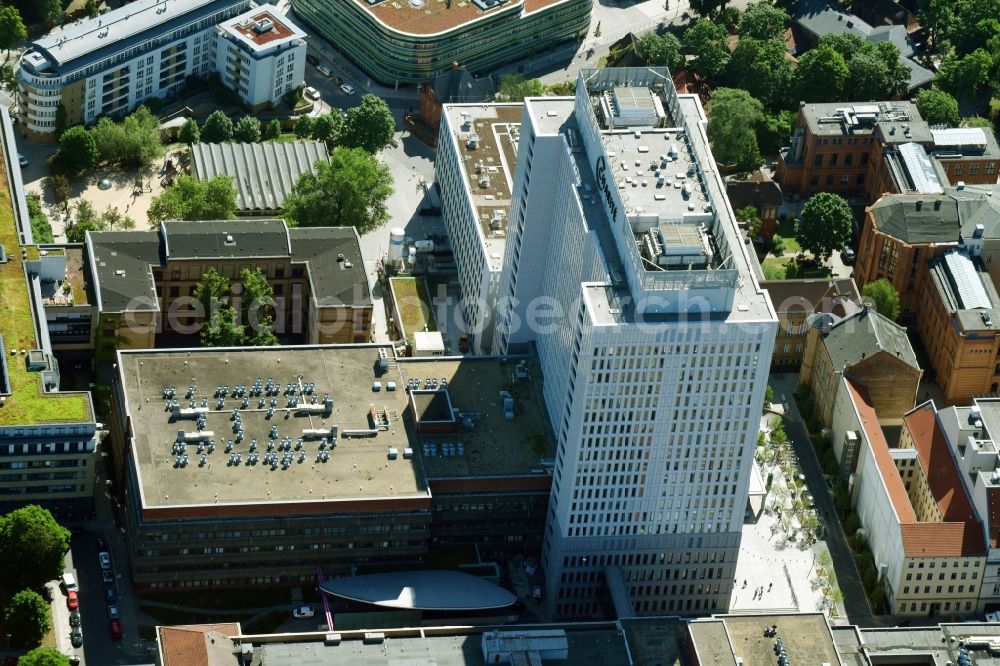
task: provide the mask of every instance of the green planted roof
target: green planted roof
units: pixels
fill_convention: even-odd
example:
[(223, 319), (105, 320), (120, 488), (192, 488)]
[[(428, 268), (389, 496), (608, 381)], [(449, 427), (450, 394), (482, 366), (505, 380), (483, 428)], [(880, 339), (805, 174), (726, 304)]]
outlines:
[(5, 359), (10, 383), (10, 392), (0, 410), (0, 426), (29, 425), (40, 423), (68, 423), (93, 421), (94, 417), (89, 395), (85, 393), (47, 394), (42, 390), (42, 373), (28, 371), (25, 356), (10, 356), (11, 350), (29, 350), (38, 348), (29, 293), (21, 252), (22, 248), (15, 224), (12, 192), (3, 160), (0, 158), (0, 245), (4, 245), (9, 261), (0, 265), (0, 335), (3, 339)]

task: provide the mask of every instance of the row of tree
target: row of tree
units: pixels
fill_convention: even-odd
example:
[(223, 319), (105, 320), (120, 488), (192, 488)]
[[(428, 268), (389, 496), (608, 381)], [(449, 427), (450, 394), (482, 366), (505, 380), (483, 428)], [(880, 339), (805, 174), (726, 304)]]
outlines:
[(5, 574), (0, 580), (0, 606), (3, 610), (3, 629), (12, 647), (34, 647), (52, 627), (48, 603), (42, 594), (48, 581), (59, 577), (64, 569), (64, 557), (69, 548), (70, 533), (56, 522), (50, 512), (36, 505), (29, 505), (0, 516), (0, 570)]
[[(337, 109), (316, 117), (304, 115), (298, 118), (293, 129), (297, 138), (324, 141), (329, 147), (340, 146), (351, 148), (361, 148), (370, 153), (375, 154), (392, 143), (395, 130), (395, 121), (385, 101), (375, 95), (364, 95), (359, 105), (343, 113)], [(192, 144), (200, 142), (211, 143), (237, 142), (252, 143), (279, 139), (282, 134), (281, 124), (275, 119), (263, 124), (253, 116), (244, 116), (235, 123), (221, 111), (214, 111), (200, 128), (194, 119), (188, 119), (179, 131), (178, 138), (183, 143)]]

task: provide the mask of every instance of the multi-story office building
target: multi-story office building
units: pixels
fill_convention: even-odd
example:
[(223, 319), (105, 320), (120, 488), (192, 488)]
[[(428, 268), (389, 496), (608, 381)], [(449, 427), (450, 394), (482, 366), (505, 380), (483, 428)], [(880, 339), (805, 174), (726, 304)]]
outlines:
[(474, 0), (470, 2), (450, 0), (295, 0), (293, 7), (297, 15), (372, 77), (387, 84), (423, 83), (450, 69), (453, 63), (458, 63), (475, 73), (491, 73), (500, 65), (542, 53), (562, 42), (582, 39), (589, 28), (592, 0)]
[(462, 297), (462, 311), (473, 351), (488, 353), (492, 350), (498, 292), (505, 251), (513, 178), (523, 103), (511, 104), (446, 104), (442, 113), (437, 156), (435, 162), (436, 180), (440, 187), (442, 216), (453, 247)]
[(995, 183), (1000, 165), (1000, 148), (992, 130), (977, 128), (933, 128), (923, 119), (912, 102), (882, 102), (865, 104), (837, 103), (801, 104), (789, 146), (781, 151), (775, 175), (785, 194), (805, 199), (815, 192), (834, 192), (848, 197), (857, 196), (872, 202), (887, 193), (939, 194), (942, 188), (963, 183)]
[(213, 49), (215, 53), (215, 68), (224, 84), (237, 93), (244, 103), (254, 111), (268, 108), (278, 103), (284, 95), (302, 83), (304, 79), (306, 48), (305, 33), (272, 7), (255, 7), (240, 15), (220, 23), (217, 29), (217, 43)]
[(223, 83), (233, 89), (247, 105), (255, 109), (277, 101), (303, 81), (305, 48), (302, 32), (275, 10), (251, 9), (251, 0), (138, 0), (99, 16), (83, 20), (31, 43), (17, 65), (21, 128), (25, 136), (36, 141), (55, 141), (57, 115), (61, 106), (66, 126), (92, 123), (99, 117), (125, 114), (144, 100), (179, 93), (189, 76), (206, 76), (217, 71)]
[(862, 287), (870, 282), (883, 278), (889, 281), (900, 295), (900, 322), (909, 323), (916, 319), (931, 260), (966, 243), (974, 243), (979, 257), (996, 285), (1000, 277), (1000, 260), (995, 267), (991, 260), (1000, 254), (1000, 203), (995, 195), (1000, 194), (996, 186), (964, 186), (947, 188), (938, 194), (895, 194), (882, 197), (867, 209), (855, 269), (857, 283)]
[(917, 329), (935, 373), (935, 380), (944, 393), (944, 404), (967, 404), (973, 397), (1000, 391), (1000, 298), (973, 247), (966, 247), (960, 250), (953, 250), (928, 262), (927, 283), (923, 287), (916, 319)]
[(234, 298), (239, 298), (241, 269), (261, 270), (274, 292), (274, 331), (286, 342), (316, 344), (368, 342), (371, 338), (372, 300), (361, 254), (359, 235), (353, 227), (290, 228), (281, 220), (247, 219), (235, 225), (232, 221), (164, 222), (154, 231), (88, 232), (83, 263), (70, 266), (61, 284), (48, 291), (66, 296), (77, 293), (76, 284), (83, 282), (91, 287), (69, 304), (57, 298), (45, 301), (49, 327), (61, 349), (79, 349), (100, 346), (139, 349), (155, 347), (158, 333), (174, 338), (167, 346), (183, 343), (194, 344), (206, 314), (192, 297), (208, 268), (213, 268), (234, 284)]
[(429, 548), (475, 544), (481, 557), (539, 554), (551, 479), (552, 444), (541, 398), (542, 379), (533, 360), (396, 359), (390, 346), (360, 345), (119, 352), (110, 428), (116, 469), (120, 471), (134, 583), (139, 590), (206, 586), (297, 585), (314, 580), (319, 566), (331, 577), (388, 566), (419, 566)]
[(41, 284), (65, 270), (65, 256), (55, 251), (42, 251), (33, 242), (10, 117), (5, 109), (0, 109), (0, 227), (0, 392), (0, 513), (31, 502), (49, 508), (58, 518), (80, 518), (89, 515), (92, 506), (96, 421), (89, 394), (85, 392), (59, 392), (60, 375), (46, 327)]
[(750, 477), (750, 469), (777, 322), (771, 303), (758, 283), (754, 258), (741, 238), (706, 140), (706, 119), (697, 96), (678, 96), (666, 68), (582, 70), (574, 98), (527, 99), (521, 121), (494, 346), (500, 352), (535, 343), (546, 379), (544, 395), (558, 447), (545, 538), (546, 612), (557, 617), (598, 615), (605, 570), (617, 567), (638, 613), (702, 614), (728, 607)]

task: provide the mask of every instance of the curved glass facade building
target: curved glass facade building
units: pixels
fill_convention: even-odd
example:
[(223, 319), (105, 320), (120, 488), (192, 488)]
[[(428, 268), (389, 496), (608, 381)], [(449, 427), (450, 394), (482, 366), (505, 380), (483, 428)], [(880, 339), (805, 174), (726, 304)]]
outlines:
[(559, 43), (583, 38), (589, 28), (592, 0), (353, 0), (293, 0), (293, 7), (297, 16), (375, 79), (386, 84), (421, 83), (447, 70), (454, 61), (477, 73), (485, 72), (504, 64), (542, 52)]

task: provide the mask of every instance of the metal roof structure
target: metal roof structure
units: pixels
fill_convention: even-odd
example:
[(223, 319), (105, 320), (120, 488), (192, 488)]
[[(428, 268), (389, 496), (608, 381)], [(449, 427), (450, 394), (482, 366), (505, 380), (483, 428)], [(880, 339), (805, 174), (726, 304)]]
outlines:
[(336, 596), (384, 607), (429, 610), (468, 610), (501, 608), (512, 605), (516, 599), (515, 594), (477, 577), (460, 571), (414, 571), (383, 573), (340, 578), (324, 581), (320, 586), (323, 591)]
[(949, 128), (945, 129), (931, 129), (934, 140), (935, 148), (978, 148), (985, 149), (988, 141), (986, 134), (983, 128)]
[(993, 305), (985, 289), (982, 281), (971, 258), (963, 252), (954, 251), (944, 255), (944, 262), (961, 308), (966, 309), (991, 309)]
[(158, 38), (179, 30), (191, 31), (209, 28), (208, 20), (220, 12), (235, 15), (249, 6), (249, 0), (137, 0), (100, 16), (67, 25), (62, 31), (52, 33), (35, 41), (31, 47), (45, 53), (55, 66), (62, 69), (77, 69), (138, 46), (152, 45)]
[(941, 183), (926, 150), (922, 145), (913, 142), (903, 144), (899, 149), (899, 153), (908, 175), (913, 191), (928, 194), (943, 194), (943, 188)]
[(292, 188), (303, 173), (314, 172), (316, 162), (330, 159), (325, 143), (317, 141), (296, 141), (290, 142), (234, 143), (209, 144), (201, 143), (192, 146), (192, 173), (202, 182), (223, 174), (233, 177), (237, 192), (237, 210), (266, 212), (280, 210)]

